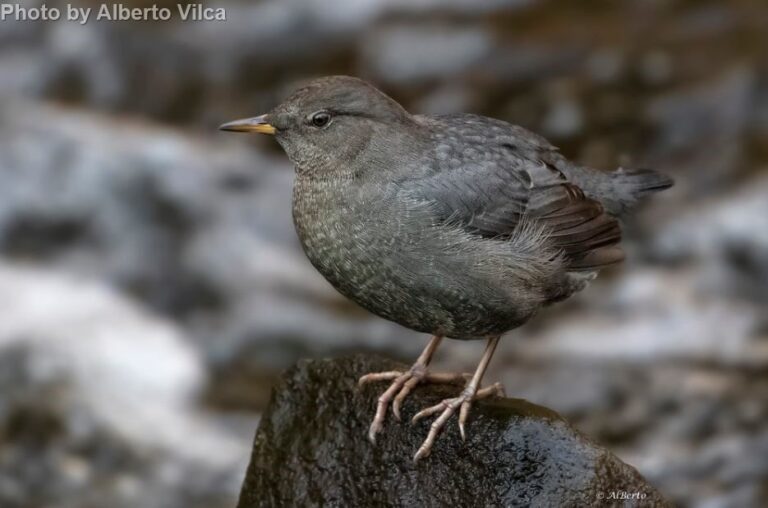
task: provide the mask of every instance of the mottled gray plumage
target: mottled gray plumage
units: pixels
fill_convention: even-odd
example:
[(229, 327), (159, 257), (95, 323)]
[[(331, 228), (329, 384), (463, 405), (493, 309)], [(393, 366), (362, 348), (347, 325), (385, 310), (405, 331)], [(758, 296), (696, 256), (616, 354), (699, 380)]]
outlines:
[[(372, 312), (417, 331), (465, 339), (495, 336), (525, 323), (541, 306), (563, 299), (584, 287), (594, 269), (621, 260), (619, 224), (613, 215), (623, 212), (645, 193), (670, 186), (670, 180), (653, 172), (605, 173), (579, 167), (567, 161), (546, 140), (516, 125), (475, 115), (412, 116), (391, 99), (361, 80), (348, 77), (330, 77), (313, 81), (267, 115), (278, 140), (298, 169), (293, 196), (294, 222), (305, 252), (313, 264), (340, 292)], [(311, 114), (324, 110), (332, 116), (329, 124), (321, 128), (311, 125)]]
[(477, 369), (458, 396), (415, 414), (413, 421), (439, 413), (414, 459), (428, 456), (439, 431), (457, 410), (462, 437), (472, 401), (503, 392), (499, 384), (480, 389), (481, 380), (502, 333), (526, 323), (541, 307), (566, 298), (585, 287), (600, 267), (623, 260), (618, 218), (645, 196), (673, 184), (668, 178), (650, 170), (600, 172), (567, 162), (546, 140), (522, 128), (497, 120), (469, 114), (440, 116), (411, 115), (389, 97), (359, 79), (339, 76), (314, 80), (265, 116), (228, 123), (222, 129), (273, 134), (296, 166), (297, 176), (293, 192), (293, 217), (298, 236), (310, 261), (340, 292), (372, 312), (414, 330), (434, 335), (410, 370), (367, 374), (359, 382), (392, 380), (390, 387), (381, 395), (368, 435), (372, 442), (381, 430), (388, 403), (399, 420), (402, 400), (420, 382), (454, 383), (465, 379), (460, 375), (427, 372), (427, 365), (443, 337), (489, 340)]

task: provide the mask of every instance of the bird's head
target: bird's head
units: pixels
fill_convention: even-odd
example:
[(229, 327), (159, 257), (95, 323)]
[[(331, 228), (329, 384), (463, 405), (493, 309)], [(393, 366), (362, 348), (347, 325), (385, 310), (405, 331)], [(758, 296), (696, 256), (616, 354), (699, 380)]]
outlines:
[(385, 148), (402, 140), (408, 124), (413, 124), (414, 120), (398, 103), (363, 80), (346, 76), (334, 76), (312, 80), (267, 114), (228, 123), (221, 126), (221, 130), (237, 132), (252, 132), (273, 135), (299, 171), (321, 172), (342, 170), (352, 167), (351, 163), (361, 157), (377, 157), (386, 152)]

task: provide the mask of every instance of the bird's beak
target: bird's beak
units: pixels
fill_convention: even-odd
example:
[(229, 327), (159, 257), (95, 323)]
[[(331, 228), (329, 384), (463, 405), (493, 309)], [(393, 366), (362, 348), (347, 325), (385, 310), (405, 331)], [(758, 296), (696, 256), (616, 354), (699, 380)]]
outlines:
[(274, 135), (277, 129), (267, 121), (267, 115), (262, 115), (256, 117), (238, 120), (223, 124), (218, 128), (223, 131), (240, 132), (248, 133), (253, 132), (264, 134)]

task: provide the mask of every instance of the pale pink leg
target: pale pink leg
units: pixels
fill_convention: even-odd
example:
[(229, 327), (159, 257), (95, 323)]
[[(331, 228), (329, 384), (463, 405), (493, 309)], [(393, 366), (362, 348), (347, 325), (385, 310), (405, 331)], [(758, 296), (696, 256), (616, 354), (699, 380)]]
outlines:
[(437, 383), (458, 384), (466, 381), (466, 375), (462, 374), (440, 373), (429, 373), (426, 368), (443, 337), (434, 335), (421, 354), (411, 368), (407, 371), (392, 371), (368, 374), (361, 377), (358, 382), (359, 387), (373, 381), (392, 380), (391, 386), (378, 398), (375, 416), (370, 426), (368, 436), (371, 442), (375, 442), (376, 434), (382, 430), (387, 407), (394, 397), (392, 407), (394, 416), (400, 421), (400, 409), (403, 401), (417, 384), (426, 382)]
[(489, 340), (480, 362), (472, 378), (458, 397), (445, 399), (436, 405), (422, 410), (413, 417), (412, 422), (415, 422), (425, 417), (441, 412), (440, 416), (436, 418), (430, 427), (429, 434), (414, 456), (414, 462), (429, 455), (437, 436), (449, 418), (455, 413), (456, 409), (460, 407), (459, 420), (459, 426), (462, 439), (466, 439), (465, 425), (472, 402), (493, 395), (504, 396), (504, 391), (499, 383), (479, 390), (480, 383), (498, 343), (500, 336)]

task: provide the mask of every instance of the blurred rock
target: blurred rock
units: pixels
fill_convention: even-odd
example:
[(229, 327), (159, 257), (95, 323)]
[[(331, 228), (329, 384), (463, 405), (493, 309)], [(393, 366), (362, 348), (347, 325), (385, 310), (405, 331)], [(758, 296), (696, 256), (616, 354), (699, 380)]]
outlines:
[(532, 332), (527, 341), (514, 343), (515, 354), (535, 361), (544, 358), (551, 360), (564, 359), (609, 362), (619, 360), (649, 365), (659, 361), (678, 360), (759, 367), (768, 364), (768, 348), (759, 335), (763, 309), (714, 294), (696, 286), (701, 282), (701, 274), (696, 272), (645, 270), (636, 269), (613, 287), (587, 293), (592, 309), (587, 319), (581, 312), (564, 313), (539, 332)]
[[(363, 373), (408, 368), (389, 361), (360, 356), (342, 359), (304, 362), (287, 372), (275, 389), (270, 406), (257, 433), (253, 453), (238, 507), (303, 505), (470, 506), (583, 506), (603, 504), (629, 506), (667, 506), (661, 495), (632, 468), (579, 434), (554, 412), (519, 399), (495, 399), (476, 403), (470, 417), (468, 442), (461, 441), (454, 424), (443, 432), (429, 457), (414, 465), (412, 456), (428, 431), (428, 422), (413, 426), (390, 420), (374, 446), (365, 437), (380, 388), (368, 386), (362, 392), (356, 389), (356, 381)], [(405, 422), (418, 410), (455, 394), (457, 388), (429, 386), (417, 388), (403, 406)], [(636, 497), (625, 500), (615, 498), (623, 492)], [(309, 418), (315, 423), (309, 427), (305, 424)]]
[(554, 136), (560, 138), (572, 137), (582, 131), (584, 121), (583, 114), (580, 103), (577, 99), (576, 94), (575, 87), (566, 82), (554, 83), (550, 88), (549, 97), (549, 107), (542, 124), (544, 134), (548, 136)]
[(49, 506), (74, 507), (86, 506), (207, 507), (231, 505), (247, 445), (195, 408), (194, 401), (205, 379), (204, 364), (190, 344), (174, 326), (142, 309), (105, 287), (73, 277), (2, 263), (0, 269), (0, 420), (0, 504), (5, 507)]
[[(689, 193), (710, 193), (720, 190), (724, 181), (733, 180), (733, 172), (743, 163), (744, 149), (744, 132), (749, 120), (749, 105), (755, 92), (755, 76), (749, 68), (739, 66), (725, 71), (711, 81), (693, 88), (674, 92), (653, 100), (648, 107), (648, 115), (658, 128), (658, 140), (653, 157), (661, 164), (668, 164), (673, 160), (676, 167), (676, 174), (689, 173)], [(702, 144), (708, 148), (701, 152)]]
[(590, 76), (596, 83), (604, 84), (616, 82), (622, 76), (622, 72), (627, 63), (625, 61), (626, 57), (619, 49), (613, 48), (602, 48), (596, 50), (589, 58), (587, 65)]
[(491, 49), (491, 40), (489, 34), (480, 27), (441, 25), (426, 26), (422, 23), (418, 25), (396, 25), (383, 27), (372, 33), (366, 41), (363, 51), (364, 62), (370, 62), (368, 73), (377, 81), (385, 84), (416, 85), (432, 80), (450, 78), (460, 73), (476, 61), (483, 58)]
[(707, 278), (704, 282), (711, 290), (737, 297), (744, 298), (763, 304), (768, 301), (768, 176), (761, 176), (731, 192), (714, 199), (709, 199), (691, 207), (660, 231), (654, 244), (654, 252), (663, 259), (678, 264), (686, 263), (702, 265), (702, 274)]

